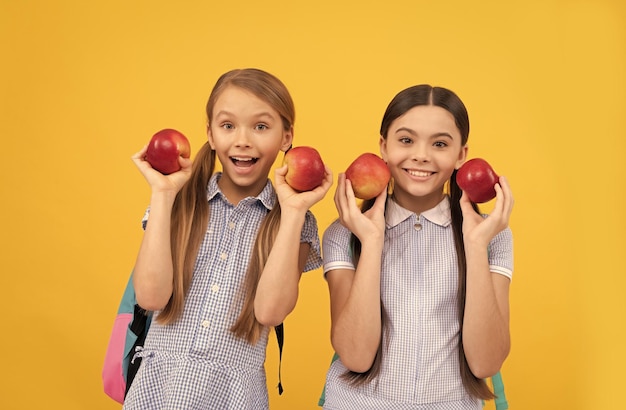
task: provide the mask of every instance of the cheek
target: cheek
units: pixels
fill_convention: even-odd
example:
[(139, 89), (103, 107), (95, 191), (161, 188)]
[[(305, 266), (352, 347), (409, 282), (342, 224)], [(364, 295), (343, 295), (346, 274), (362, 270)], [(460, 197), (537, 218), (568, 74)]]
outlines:
[(393, 168), (401, 164), (404, 158), (400, 155), (398, 151), (390, 151), (392, 152), (387, 151), (385, 156), (383, 158), (390, 168)]
[(402, 161), (398, 158), (397, 158), (392, 155), (387, 155), (387, 157), (385, 160), (390, 171), (392, 178), (397, 179), (397, 177), (403, 173)]

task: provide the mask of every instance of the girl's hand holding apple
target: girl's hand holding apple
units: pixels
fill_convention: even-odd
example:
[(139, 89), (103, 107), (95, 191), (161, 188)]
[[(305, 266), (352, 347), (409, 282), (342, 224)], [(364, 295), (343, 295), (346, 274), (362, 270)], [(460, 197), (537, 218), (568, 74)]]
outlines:
[(181, 133), (172, 129), (165, 129), (154, 134), (149, 143), (138, 152), (132, 156), (132, 160), (144, 176), (154, 191), (169, 191), (177, 193), (180, 189), (189, 178), (191, 172), (190, 145), (186, 137)]

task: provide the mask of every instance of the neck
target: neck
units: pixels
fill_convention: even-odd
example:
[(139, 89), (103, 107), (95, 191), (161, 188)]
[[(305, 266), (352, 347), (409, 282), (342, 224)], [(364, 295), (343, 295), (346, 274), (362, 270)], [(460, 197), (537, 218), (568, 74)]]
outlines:
[(250, 197), (256, 197), (262, 192), (268, 180), (259, 181), (253, 185), (245, 186), (237, 185), (229, 178), (223, 174), (222, 175), (218, 182), (218, 186), (223, 194), (232, 205), (237, 206), (241, 200)]
[(435, 207), (442, 201), (445, 196), (445, 192), (436, 192), (423, 196), (414, 196), (401, 191), (394, 190), (392, 197), (400, 206), (414, 213), (419, 214)]

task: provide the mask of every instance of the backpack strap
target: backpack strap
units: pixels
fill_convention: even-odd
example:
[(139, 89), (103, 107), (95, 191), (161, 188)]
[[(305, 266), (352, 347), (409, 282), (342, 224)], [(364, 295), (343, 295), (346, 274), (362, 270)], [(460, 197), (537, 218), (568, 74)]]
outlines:
[(509, 408), (508, 403), (506, 399), (502, 377), (501, 372), (498, 372), (491, 378), (495, 396), (496, 396), (495, 400), (496, 410), (506, 410)]
[(284, 327), (283, 323), (281, 323), (274, 327), (276, 334), (279, 350), (279, 360), (278, 383), (278, 389), (279, 395), (282, 395), (283, 389), (281, 379), (281, 373), (282, 355), (284, 340)]
[(131, 349), (126, 376), (126, 386), (124, 396), (125, 398), (137, 372), (143, 358), (139, 357), (135, 360), (132, 359), (137, 347), (143, 347), (151, 321), (151, 317), (149, 313), (144, 310), (137, 304), (134, 307), (133, 319), (130, 325), (129, 329), (136, 337)]
[[(318, 406), (322, 408), (325, 402), (325, 389), (326, 385), (324, 382), (324, 386), (320, 397), (318, 401)], [(338, 354), (335, 351), (334, 353), (331, 362), (331, 364), (339, 358)]]

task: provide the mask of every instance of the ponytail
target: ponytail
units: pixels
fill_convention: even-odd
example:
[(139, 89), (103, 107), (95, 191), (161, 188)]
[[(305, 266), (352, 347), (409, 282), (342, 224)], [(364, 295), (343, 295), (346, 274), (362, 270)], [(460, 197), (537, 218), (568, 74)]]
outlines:
[(210, 179), (213, 174), (215, 166), (215, 152), (210, 146), (207, 141), (199, 151), (193, 163), (191, 177), (177, 194), (173, 206), (171, 218), (171, 246), (173, 266), (173, 294), (165, 307), (155, 319), (162, 324), (173, 323), (181, 314), (184, 307), (184, 300), (190, 286), (195, 262), (200, 245), (205, 235), (209, 218), (209, 205), (205, 194)]
[[(460, 327), (459, 348), (459, 360), (461, 377), (463, 385), (468, 394), (474, 397), (484, 400), (490, 400), (495, 397), (493, 393), (486, 384), (485, 380), (477, 378), (472, 372), (467, 361), (464, 351), (463, 342), (463, 329), (466, 294), (466, 281), (467, 267), (462, 230), (463, 217), (460, 205), (460, 200), (462, 191), (456, 182), (456, 175), (457, 171), (455, 170), (452, 175), (449, 182), (450, 198), (450, 207), (459, 274), (458, 279), (458, 284), (457, 307)], [(475, 203), (471, 203), (474, 210), (478, 213), (478, 207)]]
[[(367, 371), (360, 373), (349, 370), (341, 376), (350, 384), (356, 387), (367, 383), (373, 380), (379, 373), (381, 368), (383, 351), (383, 336), (385, 332), (381, 330), (381, 339), (379, 342), (378, 348), (371, 367)], [(353, 263), (356, 268), (358, 264), (361, 252), (361, 243), (357, 237), (352, 232), (350, 239), (350, 247), (353, 257)], [(364, 200), (361, 206), (361, 211), (364, 212), (372, 208), (375, 202), (375, 197), (374, 199)], [(381, 329), (384, 330), (386, 322), (387, 322), (386, 315), (382, 301), (381, 302)]]
[(237, 320), (230, 329), (236, 336), (244, 339), (251, 344), (255, 344), (261, 335), (263, 325), (257, 321), (254, 311), (254, 302), (256, 294), (257, 286), (275, 240), (280, 225), (281, 209), (277, 199), (274, 206), (263, 220), (260, 227), (254, 244), (243, 287), (243, 307)]

